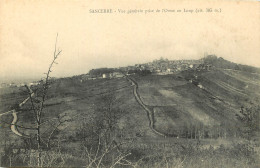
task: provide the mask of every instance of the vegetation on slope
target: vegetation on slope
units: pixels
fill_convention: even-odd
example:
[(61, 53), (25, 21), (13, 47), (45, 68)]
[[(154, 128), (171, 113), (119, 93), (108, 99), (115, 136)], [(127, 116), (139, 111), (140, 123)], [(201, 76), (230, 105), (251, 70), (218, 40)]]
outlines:
[[(55, 79), (52, 83), (47, 96), (42, 128), (46, 130), (46, 134), (42, 134), (42, 140), (46, 139), (50, 128), (57, 128), (53, 133), (49, 147), (43, 147), (42, 158), (46, 167), (69, 166), (77, 167), (81, 166), (92, 167), (206, 167), (257, 167), (258, 161), (259, 144), (257, 140), (259, 131), (259, 95), (259, 75), (249, 69), (243, 71), (235, 69), (232, 63), (226, 62), (221, 59), (213, 57), (211, 62), (206, 60), (206, 64), (212, 64), (217, 68), (209, 70), (188, 70), (168, 75), (157, 75), (148, 73), (142, 74), (136, 73), (130, 76), (138, 86), (137, 91), (142, 101), (151, 112), (154, 128), (168, 136), (164, 137), (160, 136), (153, 133), (149, 126), (146, 111), (135, 99), (134, 90), (134, 85), (125, 78), (82, 80), (81, 75), (68, 78)], [(25, 138), (16, 137), (10, 130), (8, 124), (1, 123), (1, 150), (1, 166), (36, 166), (35, 152), (36, 148), (33, 137)], [(1, 111), (9, 111), (16, 101), (23, 100), (25, 95), (17, 88), (9, 88), (10, 90), (1, 90)], [(29, 103), (24, 108), (18, 115), (18, 124), (27, 127), (33, 126), (33, 114)], [(1, 116), (1, 121), (12, 121), (11, 116)], [(24, 134), (30, 135), (31, 131), (24, 129), (18, 129)], [(62, 121), (67, 121), (60, 124), (56, 121)]]

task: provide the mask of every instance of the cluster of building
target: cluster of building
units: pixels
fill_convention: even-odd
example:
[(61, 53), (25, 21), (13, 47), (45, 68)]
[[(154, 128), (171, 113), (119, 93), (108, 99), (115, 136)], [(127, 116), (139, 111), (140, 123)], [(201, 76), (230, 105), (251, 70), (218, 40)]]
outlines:
[(112, 72), (108, 73), (103, 73), (100, 75), (92, 76), (94, 75), (87, 74), (81, 75), (80, 80), (81, 83), (87, 80), (90, 80), (103, 79), (119, 78), (124, 77), (124, 74), (120, 72)]
[(124, 76), (122, 73), (118, 72), (113, 72), (109, 73), (104, 73), (102, 74), (102, 78), (120, 78)]
[(168, 61), (170, 60), (161, 58), (160, 60), (155, 60), (155, 61), (143, 64), (137, 64), (134, 66), (130, 66), (122, 68), (121, 67), (122, 70), (127, 72), (135, 70), (149, 70), (151, 73), (156, 74), (160, 74), (162, 75), (167, 74), (171, 74), (175, 72), (191, 69), (199, 71), (204, 70), (209, 70), (213, 67), (210, 65), (205, 65), (203, 61), (204, 60), (174, 60)]
[(98, 69), (92, 70), (92, 72), (96, 70), (99, 72), (94, 75), (90, 73), (82, 75), (80, 81), (82, 82), (87, 80), (104, 79), (119, 78), (124, 77), (125, 73), (127, 75), (148, 71), (153, 74), (162, 75), (172, 74), (176, 72), (187, 70), (194, 70), (198, 71), (207, 70), (207, 71), (211, 70), (212, 66), (203, 62), (203, 60), (170, 60), (161, 58), (160, 60), (156, 60), (152, 62), (141, 64), (136, 64), (133, 66), (129, 66), (117, 68), (110, 71), (110, 72), (105, 68)]

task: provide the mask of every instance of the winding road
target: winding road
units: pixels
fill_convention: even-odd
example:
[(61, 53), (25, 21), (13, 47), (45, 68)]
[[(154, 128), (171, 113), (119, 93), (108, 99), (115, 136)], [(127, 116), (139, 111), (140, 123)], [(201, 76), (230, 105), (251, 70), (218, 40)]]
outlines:
[[(9, 125), (11, 125), (10, 128), (13, 133), (19, 136), (23, 136), (17, 129), (16, 124), (18, 120), (17, 114), (18, 112), (14, 109), (12, 110), (11, 110), (7, 112), (0, 114), (0, 118), (3, 114), (4, 115), (11, 113), (12, 113), (13, 117), (13, 120), (11, 124)], [(33, 97), (34, 95), (33, 91), (28, 87), (30, 91), (31, 95), (31, 96), (28, 97), (23, 101), (19, 104), (19, 108), (20, 108), (31, 98), (29, 97)]]
[(147, 106), (148, 105), (145, 105), (141, 99), (139, 94), (138, 91), (138, 86), (137, 82), (136, 82), (132, 79), (126, 76), (126, 79), (132, 83), (133, 86), (134, 84), (134, 89), (133, 91), (135, 98), (137, 101), (145, 110), (146, 111), (149, 122), (149, 126), (152, 131), (156, 134), (164, 137), (168, 137), (165, 134), (158, 131), (154, 128), (154, 124), (153, 113)]

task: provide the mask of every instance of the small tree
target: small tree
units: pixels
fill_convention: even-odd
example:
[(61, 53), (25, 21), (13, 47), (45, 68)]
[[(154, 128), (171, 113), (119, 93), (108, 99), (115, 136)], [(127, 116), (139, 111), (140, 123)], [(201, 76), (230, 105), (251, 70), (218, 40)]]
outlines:
[(255, 106), (247, 107), (246, 108), (242, 106), (240, 110), (240, 115), (237, 117), (245, 124), (246, 128), (247, 138), (250, 139), (251, 135), (252, 135), (256, 132), (259, 131), (259, 127), (260, 111), (260, 106), (258, 105)]
[[(35, 127), (30, 129), (37, 131), (36, 132), (36, 136), (37, 152), (37, 166), (39, 167), (43, 165), (41, 157), (43, 143), (42, 136), (42, 123), (43, 125), (42, 119), (45, 107), (45, 103), (47, 98), (48, 91), (50, 87), (51, 81), (51, 77), (50, 75), (52, 71), (54, 64), (58, 64), (57, 63), (56, 61), (61, 52), (61, 50), (57, 49), (57, 44), (58, 34), (57, 34), (55, 43), (55, 47), (51, 64), (49, 66), (47, 73), (45, 73), (45, 78), (39, 82), (39, 83), (36, 87), (32, 89), (32, 88), (26, 85), (25, 86), (27, 90), (27, 92), (29, 96), (30, 104), (31, 104), (29, 110), (32, 110), (33, 112), (34, 117), (36, 125)], [(51, 132), (50, 130), (50, 134), (51, 135), (47, 136), (47, 140), (45, 141), (45, 145), (49, 148), (50, 140), (58, 126), (55, 126)], [(63, 121), (59, 119), (61, 117), (58, 117), (59, 121), (59, 125), (66, 121)], [(35, 136), (30, 136), (33, 137)]]

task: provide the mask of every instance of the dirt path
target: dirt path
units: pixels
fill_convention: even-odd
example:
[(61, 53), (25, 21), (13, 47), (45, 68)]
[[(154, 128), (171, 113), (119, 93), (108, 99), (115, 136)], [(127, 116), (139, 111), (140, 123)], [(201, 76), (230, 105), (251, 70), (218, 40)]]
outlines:
[[(17, 129), (16, 124), (18, 120), (17, 114), (18, 112), (14, 109), (12, 110), (11, 110), (7, 112), (0, 114), (0, 118), (3, 114), (4, 115), (11, 113), (12, 113), (13, 117), (13, 120), (10, 127), (11, 131), (15, 134), (19, 136), (23, 136)], [(30, 98), (30, 96), (28, 97), (23, 101), (19, 104), (20, 109)], [(34, 94), (30, 88), (29, 88), (31, 92), (31, 97), (35, 96), (34, 95)]]
[(17, 112), (14, 110), (10, 110), (10, 111), (0, 114), (0, 116), (5, 115), (11, 113), (12, 113), (13, 117), (13, 120), (11, 124), (11, 128), (12, 132), (19, 136), (22, 136), (22, 134), (17, 131), (19, 130), (17, 130), (15, 125), (18, 119), (17, 116)]
[(133, 79), (126, 77), (126, 79), (132, 83), (133, 86), (134, 84), (134, 89), (133, 91), (135, 98), (137, 101), (145, 110), (146, 111), (149, 122), (149, 126), (150, 128), (155, 134), (166, 137), (166, 135), (165, 134), (160, 132), (156, 130), (155, 130), (154, 126), (153, 113), (143, 102), (140, 97), (139, 93), (138, 92), (138, 85)]
[(16, 124), (16, 123), (18, 119), (17, 114), (18, 113), (14, 110), (12, 114), (13, 116), (13, 120), (11, 124), (12, 124), (11, 127), (12, 132), (19, 136), (24, 136), (19, 132), (18, 131), (15, 124)]

